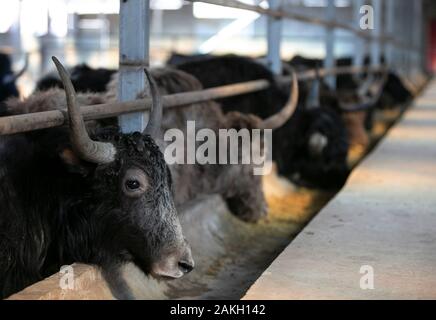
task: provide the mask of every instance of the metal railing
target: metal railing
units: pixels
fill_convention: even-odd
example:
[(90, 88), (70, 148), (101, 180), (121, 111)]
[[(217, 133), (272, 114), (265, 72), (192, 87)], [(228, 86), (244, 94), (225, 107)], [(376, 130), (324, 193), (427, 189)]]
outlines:
[[(170, 108), (192, 104), (216, 99), (223, 98), (255, 92), (267, 89), (270, 85), (269, 81), (261, 79), (257, 80), (211, 88), (197, 91), (187, 92), (163, 96), (163, 104), (164, 108)], [(67, 124), (68, 120), (66, 109), (57, 109), (48, 111), (0, 117), (0, 135), (16, 134), (17, 133), (50, 128), (60, 126)], [(143, 112), (151, 109), (151, 99), (147, 98), (130, 101), (81, 106), (81, 111), (85, 120), (93, 120), (114, 117), (124, 114)], [(351, 66), (349, 67), (338, 67), (331, 69), (319, 69), (319, 76), (321, 77), (348, 74), (375, 73), (383, 71), (385, 67), (361, 67)], [(316, 70), (308, 70), (303, 72), (298, 73), (298, 81), (313, 80), (316, 76)], [(277, 81), (284, 84), (292, 82), (292, 76), (278, 76)]]
[(359, 28), (356, 28), (348, 24), (336, 22), (337, 21), (330, 21), (318, 18), (305, 16), (306, 15), (290, 12), (282, 9), (278, 10), (274, 10), (262, 7), (258, 5), (252, 5), (240, 2), (236, 0), (185, 0), (192, 3), (199, 2), (237, 9), (252, 11), (257, 13), (275, 18), (284, 19), (289, 19), (325, 27), (328, 28), (336, 28), (345, 30), (367, 40), (393, 44), (399, 48), (403, 48), (415, 50), (419, 50), (419, 48), (413, 46), (409, 43), (404, 43), (397, 41), (393, 36), (375, 36)]

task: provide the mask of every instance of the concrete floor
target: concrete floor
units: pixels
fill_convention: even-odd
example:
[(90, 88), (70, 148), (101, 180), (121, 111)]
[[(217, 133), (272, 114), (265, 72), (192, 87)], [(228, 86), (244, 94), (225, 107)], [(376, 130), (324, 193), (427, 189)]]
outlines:
[(401, 122), (391, 130), (384, 140), (359, 166), (352, 174), (346, 186), (310, 223), (271, 265), (248, 291), (244, 299), (436, 299), (436, 81), (433, 81), (405, 115)]

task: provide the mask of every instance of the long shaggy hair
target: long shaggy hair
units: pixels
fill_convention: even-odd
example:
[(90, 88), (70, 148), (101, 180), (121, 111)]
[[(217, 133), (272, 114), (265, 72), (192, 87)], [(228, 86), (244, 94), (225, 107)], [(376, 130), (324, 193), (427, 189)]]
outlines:
[[(59, 127), (2, 137), (0, 150), (0, 297), (5, 297), (59, 270), (60, 266), (76, 262), (89, 263), (102, 267), (115, 296), (121, 298), (132, 298), (130, 291), (122, 279), (119, 267), (126, 262), (133, 262), (147, 274), (151, 272), (154, 264), (186, 246), (173, 200), (171, 175), (159, 148), (151, 137), (142, 133), (123, 134), (115, 127), (105, 127), (95, 121), (93, 126), (88, 123), (88, 131), (92, 140), (111, 143), (116, 150), (115, 160), (107, 164), (95, 164), (82, 160), (76, 155), (70, 140), (68, 127)], [(8, 114), (42, 111), (65, 107), (65, 93), (58, 88), (42, 93), (38, 93), (23, 102), (12, 100), (8, 102)], [(143, 183), (144, 193), (131, 196), (125, 185), (125, 179), (130, 179), (132, 170), (143, 174), (145, 178)], [(99, 103), (105, 101), (103, 96), (90, 94), (78, 96), (79, 104)]]

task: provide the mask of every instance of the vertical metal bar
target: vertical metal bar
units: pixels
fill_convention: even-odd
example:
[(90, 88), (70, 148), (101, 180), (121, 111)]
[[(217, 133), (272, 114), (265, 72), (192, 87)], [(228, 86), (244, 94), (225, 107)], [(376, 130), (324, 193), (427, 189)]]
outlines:
[[(407, 11), (407, 2), (410, 0), (402, 0), (401, 8), (402, 14), (401, 13), (402, 18), (401, 21), (403, 21), (403, 27), (402, 36), (403, 40), (407, 41), (409, 40), (407, 36), (408, 30), (408, 23), (409, 15)], [(402, 51), (403, 59), (402, 57), (403, 63), (402, 61), (404, 74), (407, 78), (408, 74), (408, 49), (403, 47)]]
[[(395, 37), (397, 41), (399, 40), (403, 41), (400, 35), (404, 35), (405, 27), (404, 18), (404, 1), (402, 0), (397, 0), (397, 11), (396, 15), (397, 27), (397, 31)], [(398, 48), (398, 55), (397, 68), (403, 76), (405, 73), (405, 61), (404, 48), (402, 48), (404, 47)]]
[(406, 62), (408, 76), (410, 77), (411, 67), (411, 48), (413, 47), (413, 43), (411, 35), (411, 31), (413, 28), (413, 11), (411, 11), (411, 8), (413, 8), (413, 1), (407, 1), (405, 5), (406, 6), (405, 11), (405, 15), (409, 18), (407, 19), (406, 36), (406, 41), (410, 44), (410, 48), (406, 48), (406, 56), (407, 64)]
[[(148, 88), (143, 69), (148, 66), (149, 60), (149, 0), (120, 0), (119, 49), (119, 56), (120, 62), (118, 91), (119, 89), (119, 101), (126, 101), (135, 99), (138, 93)], [(119, 123), (123, 132), (131, 132), (138, 131), (142, 132), (146, 125), (148, 118), (148, 114), (144, 113), (136, 113), (123, 115), (119, 117)]]
[[(355, 37), (354, 44), (354, 65), (360, 67), (358, 66), (363, 66), (364, 62), (365, 54), (365, 43), (366, 41), (360, 37)], [(360, 21), (362, 17), (360, 10), (364, 4), (364, 0), (355, 0), (354, 2), (353, 11), (354, 19), (356, 28), (360, 28)]]
[(410, 46), (411, 47), (407, 49), (406, 55), (407, 53), (407, 73), (410, 78), (411, 75), (413, 66), (412, 53), (414, 41), (413, 40), (413, 31), (412, 33), (414, 26), (414, 18), (413, 6), (414, 8), (413, 2), (415, 1), (407, 1), (406, 6), (406, 13), (408, 18), (407, 20), (406, 39)]
[[(403, 0), (398, 0), (397, 9), (396, 19), (397, 23), (397, 31), (395, 37), (397, 41), (402, 40), (400, 35), (403, 34), (404, 30), (404, 23), (400, 23), (404, 20)], [(402, 48), (398, 48), (398, 52), (397, 69), (399, 69), (400, 73), (404, 74), (403, 70), (404, 66), (404, 48), (400, 47)]]
[[(386, 0), (385, 15), (385, 21), (386, 25), (385, 30), (386, 30), (385, 35), (389, 37), (394, 37), (395, 35), (395, 12), (394, 8), (395, 4), (395, 0)], [(387, 42), (385, 47), (386, 53), (386, 61), (389, 66), (392, 67), (394, 66), (394, 58), (395, 50), (394, 46), (391, 42)]]
[(414, 22), (412, 34), (414, 47), (413, 54), (414, 59), (413, 63), (414, 73), (416, 74), (421, 72), (422, 60), (421, 61), (422, 43), (422, 17), (423, 11), (422, 4), (422, 0), (416, 0), (413, 2)]
[[(268, 48), (267, 59), (267, 63), (273, 72), (277, 74), (281, 74), (282, 70), (281, 59), (281, 54), (280, 50), (281, 48), (282, 30), (283, 20), (269, 16), (268, 15), (267, 22), (267, 42)], [(269, 9), (276, 10), (280, 8), (282, 4), (282, 0), (269, 0)]]
[[(326, 28), (325, 43), (326, 57), (325, 55), (324, 66), (326, 68), (331, 68), (335, 67), (335, 57), (334, 53), (335, 45), (335, 29), (330, 27)], [(326, 13), (326, 19), (329, 21), (335, 21), (335, 0), (328, 0), (327, 4)], [(336, 89), (336, 79), (333, 75), (325, 78), (326, 81), (332, 89)]]
[(382, 34), (382, 25), (381, 21), (382, 15), (382, 4), (381, 0), (372, 0), (372, 3), (374, 11), (374, 29), (372, 33), (375, 38), (372, 42), (371, 47), (371, 63), (374, 67), (375, 66), (379, 65), (381, 61), (381, 42), (379, 38)]
[(417, 59), (416, 63), (416, 67), (418, 72), (422, 72), (423, 70), (423, 41), (424, 37), (423, 32), (423, 4), (422, 0), (417, 0), (414, 2), (415, 6), (416, 13), (415, 34), (416, 58)]

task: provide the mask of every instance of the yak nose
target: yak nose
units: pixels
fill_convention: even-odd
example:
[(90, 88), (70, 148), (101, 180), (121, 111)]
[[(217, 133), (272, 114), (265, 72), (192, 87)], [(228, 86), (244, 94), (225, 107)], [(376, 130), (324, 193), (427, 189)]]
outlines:
[(179, 270), (186, 274), (190, 272), (194, 269), (195, 264), (193, 259), (192, 256), (191, 250), (189, 246), (187, 246), (183, 255), (178, 263)]
[(185, 242), (182, 247), (168, 255), (164, 255), (163, 258), (156, 262), (152, 267), (151, 274), (160, 277), (171, 279), (176, 279), (181, 277), (190, 272), (194, 269), (194, 259), (193, 261), (191, 250), (188, 244)]

